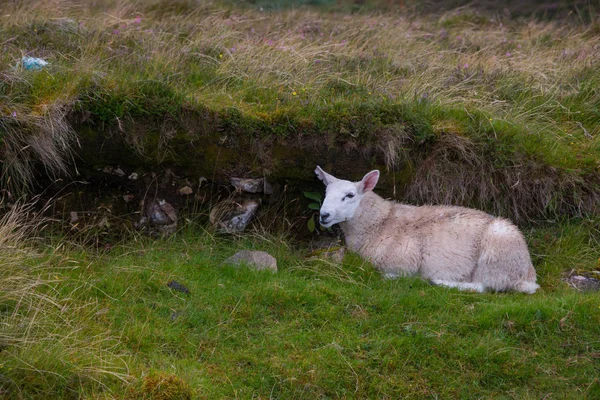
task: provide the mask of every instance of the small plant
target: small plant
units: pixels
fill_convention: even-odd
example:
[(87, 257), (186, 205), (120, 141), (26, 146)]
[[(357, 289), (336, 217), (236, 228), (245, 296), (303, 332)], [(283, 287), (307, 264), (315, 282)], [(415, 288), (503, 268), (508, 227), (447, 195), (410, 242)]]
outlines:
[(167, 373), (162, 372), (158, 373), (153, 373), (144, 377), (142, 385), (138, 392), (133, 392), (130, 397), (131, 399), (166, 400), (190, 400), (192, 397), (192, 391), (189, 385), (183, 380), (175, 375)]
[[(322, 203), (322, 197), (321, 193), (317, 192), (304, 192), (303, 195), (307, 198), (314, 201), (308, 204), (308, 208), (311, 210), (317, 211), (317, 213), (313, 212), (307, 222), (307, 226), (308, 230), (312, 233), (316, 231), (316, 224), (315, 215), (318, 215), (318, 211), (320, 210)], [(325, 229), (321, 227), (321, 230)]]

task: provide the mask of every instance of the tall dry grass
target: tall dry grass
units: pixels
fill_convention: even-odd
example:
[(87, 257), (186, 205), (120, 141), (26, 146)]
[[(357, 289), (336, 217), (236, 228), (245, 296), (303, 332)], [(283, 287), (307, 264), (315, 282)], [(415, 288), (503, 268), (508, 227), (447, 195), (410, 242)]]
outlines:
[[(578, 191), (597, 192), (598, 155), (600, 151), (600, 91), (600, 40), (596, 25), (564, 20), (549, 21), (514, 19), (504, 14), (482, 14), (467, 8), (422, 15), (406, 12), (324, 13), (309, 9), (277, 11), (235, 7), (218, 2), (176, 1), (125, 2), (104, 0), (88, 3), (47, 0), (4, 4), (0, 19), (6, 50), (0, 57), (4, 65), (15, 65), (23, 54), (46, 57), (52, 66), (43, 72), (3, 69), (5, 113), (0, 123), (8, 127), (5, 143), (5, 175), (26, 183), (33, 167), (40, 160), (52, 174), (69, 168), (69, 146), (77, 143), (69, 125), (84, 120), (122, 136), (128, 144), (149, 159), (159, 162), (169, 153), (169, 142), (183, 130), (191, 133), (234, 130), (238, 134), (271, 134), (294, 135), (304, 128), (317, 135), (322, 134), (327, 143), (346, 142), (357, 147), (367, 142), (380, 149), (391, 171), (412, 163), (423, 165), (415, 149), (428, 141), (443, 144), (458, 136), (476, 144), (477, 158), (487, 166), (476, 176), (485, 186), (481, 202), (487, 204), (506, 197), (502, 190), (497, 197), (487, 195), (493, 187), (520, 185), (519, 173), (538, 181), (540, 168), (517, 170), (523, 162), (561, 169), (567, 177), (544, 186), (544, 197), (551, 196), (555, 188), (578, 186)], [(441, 181), (456, 182), (444, 170), (456, 161), (452, 159), (432, 173)], [(160, 130), (160, 138), (149, 138), (139, 121)], [(472, 191), (450, 196), (454, 203), (473, 196)], [(189, 130), (184, 119), (191, 114), (198, 116)], [(488, 171), (505, 173), (490, 184)], [(542, 199), (533, 207), (544, 210), (548, 202)], [(445, 196), (437, 190), (434, 200)], [(425, 179), (432, 170), (422, 170)]]
[(58, 253), (54, 255), (42, 255), (30, 246), (33, 235), (44, 222), (34, 215), (30, 206), (20, 204), (15, 206), (0, 219), (0, 333), (0, 397), (8, 399), (75, 397), (83, 396), (90, 391), (100, 392), (109, 390), (111, 385), (127, 379), (127, 365), (120, 355), (118, 338), (113, 336), (98, 321), (99, 302), (85, 294), (86, 283), (69, 282), (62, 274), (63, 269), (78, 268)]
[[(343, 14), (325, 14), (307, 10), (272, 12), (222, 7), (218, 3), (185, 1), (176, 2), (154, 1), (137, 3), (101, 1), (89, 5), (49, 0), (23, 4), (1, 19), (7, 32), (17, 34), (16, 40), (8, 40), (4, 61), (16, 62), (23, 51), (46, 56), (70, 77), (33, 102), (39, 107), (48, 101), (76, 100), (79, 90), (91, 81), (99, 93), (155, 80), (168, 84), (187, 98), (222, 107), (234, 106), (246, 111), (258, 112), (278, 107), (288, 108), (327, 105), (354, 95), (354, 100), (385, 98), (397, 101), (411, 101), (425, 97), (442, 105), (484, 111), (495, 118), (508, 119), (515, 123), (536, 123), (531, 133), (543, 132), (563, 136), (583, 134), (578, 121), (557, 121), (552, 113), (557, 110), (569, 111), (565, 99), (581, 93), (587, 83), (600, 79), (594, 69), (600, 60), (600, 37), (594, 33), (594, 26), (556, 21), (515, 21), (503, 16), (483, 16), (467, 8), (426, 16), (399, 13)], [(580, 121), (593, 136), (598, 126), (589, 126), (583, 115)], [(580, 100), (598, 102), (597, 93)], [(25, 49), (18, 47), (25, 44), (32, 47)]]

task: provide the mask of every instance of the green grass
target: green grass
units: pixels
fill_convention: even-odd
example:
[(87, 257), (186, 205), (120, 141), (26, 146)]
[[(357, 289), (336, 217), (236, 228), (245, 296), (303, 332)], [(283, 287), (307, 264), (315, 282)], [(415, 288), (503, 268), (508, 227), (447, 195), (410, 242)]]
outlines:
[[(59, 239), (45, 238), (29, 245), (27, 219), (8, 212), (0, 228), (0, 397), (19, 399), (78, 398), (162, 399), (219, 398), (599, 398), (600, 304), (597, 294), (577, 293), (562, 280), (568, 273), (600, 270), (600, 227), (597, 216), (600, 193), (600, 108), (597, 22), (581, 18), (535, 20), (464, 9), (417, 14), (412, 7), (399, 11), (333, 5), (327, 1), (304, 2), (327, 6), (327, 12), (288, 5), (267, 7), (210, 2), (156, 0), (131, 4), (102, 0), (88, 6), (49, 1), (8, 3), (0, 5), (0, 128), (3, 192), (30, 182), (41, 171), (55, 177), (70, 171), (72, 157), (102, 166), (102, 152), (86, 153), (73, 145), (91, 135), (120, 133), (128, 147), (117, 143), (112, 164), (131, 146), (147, 168), (172, 161), (170, 154), (207, 162), (192, 163), (194, 175), (213, 176), (217, 157), (231, 155), (236, 163), (252, 155), (211, 143), (197, 148), (220, 148), (218, 154), (195, 154), (185, 146), (206, 137), (218, 144), (223, 137), (243, 143), (279, 143), (282, 153), (257, 162), (277, 179), (315, 179), (304, 158), (322, 151), (322, 162), (343, 163), (339, 148), (365, 151), (347, 159), (356, 168), (364, 163), (394, 172), (382, 175), (390, 187), (397, 184), (408, 202), (465, 203), (519, 220), (524, 227), (542, 290), (536, 295), (463, 293), (433, 286), (417, 278), (385, 280), (367, 263), (350, 253), (341, 264), (310, 259), (294, 240), (262, 232), (232, 239), (216, 236), (193, 225), (170, 239), (155, 242), (137, 237), (101, 252)], [(275, 275), (221, 266), (224, 259), (241, 249), (265, 249), (278, 258), (280, 271)], [(46, 58), (52, 64), (41, 72), (14, 68), (24, 54)], [(166, 286), (173, 279), (191, 289), (188, 295)], [(296, 156), (305, 164), (286, 170), (284, 160)], [(366, 171), (340, 168), (358, 176)]]
[[(64, 261), (48, 270), (57, 280), (50, 293), (74, 319), (70, 326), (80, 326), (82, 336), (112, 338), (111, 350), (124, 364), (105, 363), (113, 375), (90, 370), (99, 384), (87, 377), (85, 371), (74, 371), (44, 356), (58, 352), (49, 340), (48, 350), (33, 344), (23, 347), (20, 358), (4, 351), (3, 375), (10, 398), (47, 398), (50, 389), (60, 399), (76, 393), (86, 397), (145, 398), (157, 376), (173, 376), (181, 382), (176, 388), (197, 398), (412, 398), (435, 397), (485, 398), (598, 397), (600, 387), (597, 377), (600, 327), (598, 295), (576, 292), (561, 280), (568, 270), (590, 271), (598, 267), (598, 225), (592, 221), (575, 221), (532, 230), (528, 235), (542, 290), (534, 295), (465, 293), (433, 286), (417, 278), (386, 280), (356, 255), (347, 254), (343, 264), (314, 260), (282, 238), (258, 235), (229, 239), (190, 229), (168, 240), (153, 242), (145, 239), (123, 244), (105, 253), (64, 249), (47, 256)], [(278, 274), (222, 266), (223, 260), (241, 248), (266, 250), (278, 258)], [(186, 285), (190, 295), (166, 287), (172, 279)], [(101, 348), (87, 348), (86, 357), (108, 358)], [(113, 378), (114, 374), (126, 374), (128, 384)]]
[[(594, 25), (570, 20), (544, 21), (514, 19), (462, 9), (436, 14), (419, 14), (373, 11), (351, 14), (343, 11), (319, 13), (314, 9), (261, 10), (257, 7), (236, 8), (232, 4), (179, 2), (171, 8), (159, 0), (129, 5), (100, 2), (93, 7), (57, 6), (52, 2), (18, 3), (3, 5), (1, 36), (7, 48), (0, 57), (4, 75), (0, 85), (0, 107), (5, 125), (17, 123), (30, 128), (30, 136), (48, 134), (48, 128), (31, 122), (40, 117), (71, 125), (83, 119), (99, 129), (117, 126), (129, 136), (138, 124), (160, 126), (166, 120), (191, 142), (195, 135), (216, 131), (261, 138), (324, 137), (327, 143), (353, 142), (377, 147), (387, 138), (381, 134), (395, 124), (403, 124), (416, 143), (431, 135), (431, 127), (438, 127), (437, 134), (456, 133), (483, 145), (493, 143), (491, 152), (480, 155), (501, 168), (514, 168), (514, 154), (524, 154), (530, 160), (565, 171), (576, 177), (598, 173), (600, 99), (597, 89), (600, 79)], [(47, 58), (52, 65), (41, 73), (12, 69), (24, 53)], [(143, 147), (150, 158), (160, 159), (150, 148), (173, 139), (171, 135), (161, 139), (132, 137), (131, 142), (149, 141)], [(194, 115), (203, 128), (191, 129), (178, 121)], [(68, 112), (53, 115), (49, 110), (58, 103)], [(406, 159), (396, 157), (395, 169)], [(597, 192), (597, 183), (586, 182)]]

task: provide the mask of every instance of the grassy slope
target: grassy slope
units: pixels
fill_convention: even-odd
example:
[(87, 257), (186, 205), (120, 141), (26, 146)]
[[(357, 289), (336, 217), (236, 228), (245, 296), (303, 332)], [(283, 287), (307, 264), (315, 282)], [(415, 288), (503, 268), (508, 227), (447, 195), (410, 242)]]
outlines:
[(47, 58), (53, 65), (48, 71), (33, 73), (5, 69), (1, 88), (3, 113), (8, 117), (5, 124), (33, 125), (37, 117), (64, 118), (56, 109), (80, 110), (91, 121), (113, 124), (154, 116), (159, 118), (207, 108), (220, 114), (219, 126), (239, 127), (245, 134), (292, 135), (302, 132), (357, 137), (359, 141), (373, 141), (379, 125), (404, 120), (419, 141), (435, 133), (454, 132), (482, 141), (500, 142), (498, 158), (508, 157), (515, 151), (523, 152), (554, 166), (590, 172), (598, 169), (600, 107), (597, 38), (593, 27), (576, 23), (516, 21), (501, 16), (487, 17), (465, 10), (430, 16), (394, 14), (326, 14), (297, 10), (278, 12), (224, 8), (211, 4), (197, 7), (194, 2), (146, 2), (135, 5), (114, 5), (108, 1), (89, 8), (36, 1), (35, 5), (3, 6), (1, 35), (6, 49), (0, 57), (2, 65), (14, 65), (23, 53)]
[[(599, 267), (598, 225), (594, 221), (579, 220), (527, 232), (543, 292), (534, 296), (507, 294), (466, 294), (434, 287), (414, 278), (388, 282), (350, 254), (342, 266), (308, 261), (283, 241), (258, 239), (222, 240), (205, 233), (179, 236), (171, 241), (127, 245), (100, 256), (84, 251), (61, 251), (62, 245), (44, 252), (42, 259), (14, 251), (14, 245), (2, 247), (5, 277), (19, 276), (17, 291), (6, 290), (9, 279), (1, 279), (0, 384), (14, 398), (72, 398), (78, 391), (90, 397), (142, 397), (161, 374), (174, 374), (188, 384), (196, 397), (285, 398), (346, 397), (504, 397), (523, 398), (598, 396), (598, 296), (575, 293), (559, 280), (570, 269), (589, 271)], [(288, 135), (300, 131), (369, 140), (376, 120), (387, 126), (402, 120), (418, 140), (450, 133), (486, 143), (500, 162), (518, 151), (569, 171), (593, 173), (598, 168), (599, 150), (598, 37), (593, 27), (546, 22), (514, 21), (501, 17), (485, 18), (465, 10), (436, 16), (377, 15), (333, 15), (297, 10), (268, 14), (253, 10), (230, 11), (212, 5), (192, 11), (189, 2), (147, 2), (133, 6), (116, 6), (108, 1), (93, 9), (46, 2), (14, 9), (14, 3), (2, 5), (0, 33), (5, 51), (1, 53), (0, 107), (5, 146), (19, 155), (30, 137), (46, 138), (37, 156), (56, 161), (70, 135), (68, 113), (77, 110), (99, 125), (192, 113), (207, 109), (217, 112), (225, 126), (260, 135)], [(279, 257), (281, 272), (275, 276), (218, 268), (226, 256), (241, 248), (267, 248)], [(43, 72), (12, 71), (22, 51), (47, 58), (53, 65)], [(190, 287), (190, 296), (171, 291), (165, 284), (173, 278)], [(59, 172), (65, 166), (60, 163), (50, 167)], [(24, 263), (44, 268), (21, 268)], [(120, 383), (128, 375), (132, 385)], [(55, 153), (44, 153), (54, 143)]]
[[(543, 291), (535, 295), (462, 293), (433, 286), (412, 277), (388, 282), (355, 255), (347, 255), (342, 265), (306, 259), (283, 240), (258, 236), (229, 240), (191, 231), (168, 241), (144, 242), (119, 247), (103, 255), (69, 251), (70, 262), (52, 271), (61, 284), (56, 287), (58, 299), (76, 298), (66, 310), (78, 310), (77, 319), (86, 331), (118, 340), (112, 351), (123, 359), (128, 368), (105, 359), (107, 371), (130, 374), (130, 387), (95, 370), (90, 371), (113, 392), (102, 391), (77, 363), (86, 361), (75, 356), (72, 369), (52, 362), (35, 348), (25, 348), (21, 356), (32, 368), (11, 356), (3, 362), (11, 368), (2, 376), (23, 383), (24, 398), (48, 396), (48, 385), (28, 386), (26, 382), (43, 382), (45, 376), (62, 375), (62, 379), (52, 379), (51, 393), (64, 398), (74, 391), (88, 396), (144, 397), (144, 383), (157, 374), (173, 374), (185, 382), (194, 397), (203, 398), (421, 398), (425, 397), (458, 398), (542, 398), (597, 397), (600, 389), (597, 378), (600, 325), (598, 295), (577, 293), (560, 280), (565, 270), (595, 267), (598, 259), (598, 230), (591, 223), (571, 223), (559, 229), (536, 230), (529, 237)], [(223, 260), (241, 248), (264, 249), (278, 257), (280, 272), (276, 275), (220, 266)], [(169, 289), (166, 284), (173, 279), (185, 285), (192, 293), (186, 294)]]

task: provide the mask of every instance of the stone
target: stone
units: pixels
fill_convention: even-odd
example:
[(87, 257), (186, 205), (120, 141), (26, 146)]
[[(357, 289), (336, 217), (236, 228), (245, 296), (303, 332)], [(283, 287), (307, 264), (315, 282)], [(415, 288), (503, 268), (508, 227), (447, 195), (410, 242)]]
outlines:
[(254, 216), (260, 204), (260, 199), (246, 199), (241, 203), (231, 200), (225, 200), (216, 204), (211, 211), (209, 218), (211, 223), (221, 231), (228, 233), (236, 233), (244, 231)]
[(124, 171), (119, 167), (115, 169), (114, 168), (113, 174), (117, 176), (122, 177), (126, 175)]
[(111, 166), (105, 166), (102, 171), (103, 171), (103, 173), (115, 175), (121, 177), (125, 176), (125, 173), (120, 167), (114, 168)]
[(193, 194), (193, 189), (189, 186), (185, 186), (179, 189), (180, 196), (181, 195), (185, 196)]
[(272, 194), (272, 188), (270, 184), (263, 178), (254, 179), (244, 178), (238, 178), (232, 177), (230, 180), (231, 184), (240, 192), (255, 193), (259, 193)]
[(131, 180), (137, 180), (139, 177), (140, 176), (136, 173), (134, 172), (128, 176), (128, 179)]
[(148, 204), (147, 211), (148, 217), (151, 224), (156, 225), (168, 225), (173, 223), (177, 223), (177, 216), (174, 207), (172, 206), (164, 200), (154, 201)]
[(224, 264), (235, 266), (243, 265), (256, 270), (269, 270), (273, 272), (277, 272), (277, 262), (275, 258), (266, 252), (262, 251), (258, 251), (242, 250), (225, 260)]
[(108, 223), (108, 218), (105, 216), (103, 216), (99, 222), (97, 224), (98, 227), (101, 228), (106, 228), (110, 226), (109, 221)]
[(569, 285), (576, 289), (580, 291), (600, 291), (600, 279), (594, 278), (594, 277), (575, 274), (571, 274), (573, 275), (568, 276), (566, 280)]
[(135, 195), (131, 194), (126, 194), (122, 196), (124, 201), (127, 203), (129, 203), (135, 199)]
[(176, 211), (172, 205), (163, 200), (158, 201), (154, 200), (147, 203), (145, 209), (145, 213), (141, 218), (139, 223), (135, 225), (137, 229), (148, 227), (152, 230), (153, 229), (163, 234), (173, 234), (177, 228), (178, 219)]
[(174, 280), (167, 282), (167, 287), (171, 288), (171, 289), (187, 294), (191, 293), (190, 292), (190, 290), (184, 285)]

